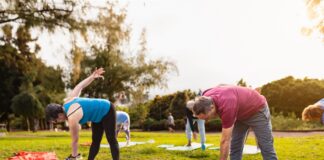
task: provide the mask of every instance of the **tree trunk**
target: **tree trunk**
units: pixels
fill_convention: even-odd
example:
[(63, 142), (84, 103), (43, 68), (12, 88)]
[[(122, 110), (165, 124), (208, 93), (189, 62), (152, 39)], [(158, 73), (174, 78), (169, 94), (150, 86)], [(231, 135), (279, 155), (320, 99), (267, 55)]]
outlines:
[(39, 123), (38, 119), (34, 118), (31, 118), (32, 124), (32, 131), (35, 132), (37, 131), (39, 127)]
[(29, 118), (30, 126), (31, 131), (34, 132), (35, 132), (35, 127), (34, 118)]
[(49, 129), (48, 124), (48, 122), (44, 119), (43, 121), (44, 125), (44, 129), (47, 130)]
[(26, 118), (27, 129), (28, 133), (30, 131), (30, 127), (29, 118)]
[(43, 126), (42, 125), (42, 119), (38, 119), (38, 130), (42, 130)]
[(40, 130), (44, 130), (44, 123), (43, 119), (40, 119), (39, 122), (39, 128)]
[(10, 132), (11, 131), (10, 122), (11, 122), (10, 119), (7, 119), (7, 123), (6, 128), (7, 132)]
[(50, 123), (49, 126), (50, 131), (53, 131), (54, 130), (54, 126), (52, 122), (48, 122)]
[(47, 127), (47, 123), (45, 119), (42, 119), (43, 130), (47, 130), (48, 128)]

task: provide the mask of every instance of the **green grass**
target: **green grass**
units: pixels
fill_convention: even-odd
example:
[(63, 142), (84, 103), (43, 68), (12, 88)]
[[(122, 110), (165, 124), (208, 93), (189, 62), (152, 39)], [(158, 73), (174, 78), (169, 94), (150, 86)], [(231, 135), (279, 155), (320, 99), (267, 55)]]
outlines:
[[(214, 160), (219, 158), (219, 151), (212, 150), (208, 150), (204, 152), (199, 150), (185, 152), (177, 151), (169, 151), (155, 147), (161, 144), (171, 144), (182, 145), (186, 144), (185, 133), (176, 133), (172, 134), (164, 132), (132, 132), (131, 136), (133, 141), (147, 141), (151, 139), (155, 139), (155, 143), (151, 144), (139, 145), (120, 149), (121, 160), (180, 160), (199, 159)], [(15, 132), (13, 133), (9, 133), (4, 137), (0, 137), (0, 159), (5, 159), (11, 156), (14, 152), (23, 151), (52, 151), (56, 153), (59, 159), (63, 159), (71, 153), (69, 132), (39, 132), (35, 133), (21, 132)], [(324, 136), (311, 136), (307, 137), (293, 137), (275, 138), (275, 146), (279, 159), (290, 160), (300, 160), (298, 159), (308, 160), (323, 159), (324, 155), (323, 149), (324, 147)], [(100, 160), (106, 160), (111, 159), (110, 151), (106, 148), (101, 148), (96, 158)], [(207, 136), (207, 143), (212, 143), (218, 146), (220, 135), (219, 133), (209, 133)], [(82, 131), (80, 135), (80, 143), (87, 142), (91, 142), (91, 131)], [(244, 155), (243, 160), (255, 160), (262, 159), (260, 154), (255, 155)], [(79, 152), (82, 153), (84, 159), (87, 158), (89, 147), (79, 146)], [(254, 144), (254, 138), (249, 138), (247, 144)], [(118, 140), (120, 141), (124, 141), (124, 134), (120, 134)], [(102, 143), (107, 143), (104, 137)]]

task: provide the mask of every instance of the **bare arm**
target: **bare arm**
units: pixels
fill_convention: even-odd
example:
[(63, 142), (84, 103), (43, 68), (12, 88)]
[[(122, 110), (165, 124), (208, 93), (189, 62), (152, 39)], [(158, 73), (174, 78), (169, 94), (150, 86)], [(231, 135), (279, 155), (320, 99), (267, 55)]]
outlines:
[[(79, 122), (81, 119), (83, 115), (83, 112), (81, 108), (79, 108), (80, 105), (76, 103), (72, 105), (71, 105), (70, 109), (69, 107), (68, 115), (73, 112), (75, 112), (68, 117), (68, 122), (71, 136), (72, 140), (71, 144), (72, 150), (72, 156), (77, 156), (78, 152), (78, 148), (79, 130)], [(78, 108), (80, 109), (77, 109)]]
[(229, 128), (223, 128), (222, 131), (221, 141), (220, 148), (220, 160), (227, 160), (229, 154), (229, 150), (231, 138), (232, 134), (233, 126)]
[(69, 127), (71, 135), (72, 140), (71, 144), (72, 150), (72, 156), (75, 156), (73, 157), (77, 156), (78, 152), (78, 144), (79, 134), (78, 136), (79, 130), (79, 125), (75, 123), (71, 123), (73, 124), (69, 124)]
[(92, 81), (97, 78), (103, 78), (103, 75), (101, 75), (105, 72), (103, 68), (98, 68), (100, 69), (97, 69), (88, 77), (79, 83), (77, 84), (68, 97), (79, 97), (81, 93), (82, 90), (90, 84), (91, 84)]

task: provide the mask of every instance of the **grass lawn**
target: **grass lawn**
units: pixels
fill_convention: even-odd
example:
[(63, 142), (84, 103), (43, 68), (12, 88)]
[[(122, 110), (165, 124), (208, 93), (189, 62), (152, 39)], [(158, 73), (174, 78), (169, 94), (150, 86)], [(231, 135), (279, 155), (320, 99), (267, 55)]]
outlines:
[[(219, 158), (219, 151), (211, 150), (204, 151), (198, 150), (185, 152), (179, 151), (169, 151), (155, 147), (161, 144), (171, 144), (182, 145), (186, 144), (185, 133), (174, 133), (172, 134), (164, 132), (132, 132), (131, 135), (133, 141), (147, 141), (152, 139), (156, 142), (152, 144), (139, 145), (120, 149), (120, 155), (122, 160), (178, 160), (199, 159), (214, 160)], [(14, 152), (23, 151), (54, 151), (60, 159), (63, 159), (71, 153), (69, 132), (39, 132), (35, 133), (25, 132), (15, 132), (13, 133), (9, 133), (4, 137), (0, 137), (0, 159), (5, 159), (11, 156)], [(291, 137), (275, 138), (275, 146), (279, 159), (286, 160), (315, 160), (324, 159), (324, 136), (308, 136), (306, 137)], [(106, 148), (101, 148), (96, 158), (100, 160), (106, 160), (111, 159), (110, 150)], [(207, 138), (207, 143), (211, 143), (218, 146), (220, 137), (220, 133), (208, 133)], [(80, 143), (87, 142), (91, 142), (91, 131), (82, 131), (80, 134)], [(255, 160), (262, 159), (260, 153), (255, 155), (244, 155), (243, 160)], [(89, 147), (79, 146), (79, 152), (82, 153), (84, 159), (87, 159)], [(252, 137), (248, 139), (247, 144), (255, 144), (254, 139)], [(118, 141), (125, 141), (123, 133), (119, 135)], [(101, 143), (107, 143), (105, 137)]]

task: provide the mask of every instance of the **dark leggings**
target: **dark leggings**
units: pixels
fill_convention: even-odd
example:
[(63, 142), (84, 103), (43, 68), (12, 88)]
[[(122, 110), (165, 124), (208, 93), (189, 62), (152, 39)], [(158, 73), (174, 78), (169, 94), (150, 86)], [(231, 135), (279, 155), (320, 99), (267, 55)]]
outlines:
[(94, 160), (94, 159), (98, 152), (100, 147), (101, 140), (102, 140), (103, 133), (105, 130), (106, 137), (108, 142), (109, 142), (111, 154), (112, 154), (113, 160), (119, 160), (119, 147), (116, 136), (116, 113), (115, 109), (113, 105), (111, 105), (110, 108), (109, 112), (103, 118), (101, 122), (97, 123), (92, 123), (92, 142), (89, 153), (88, 160)]

